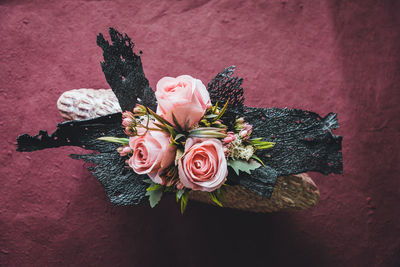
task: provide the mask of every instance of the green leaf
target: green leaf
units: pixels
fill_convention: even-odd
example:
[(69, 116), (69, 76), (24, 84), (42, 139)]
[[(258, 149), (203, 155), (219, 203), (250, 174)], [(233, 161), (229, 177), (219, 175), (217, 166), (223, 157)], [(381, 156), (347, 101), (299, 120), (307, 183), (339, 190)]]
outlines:
[(169, 133), (169, 131), (167, 127), (162, 124), (154, 122), (156, 123), (153, 124), (167, 133)]
[(226, 186), (228, 186), (227, 184), (223, 184), (223, 186), (221, 187), (216, 190), (215, 190), (217, 198), (221, 201), (221, 203), (225, 201), (225, 197), (223, 193), (223, 191), (227, 190), (226, 189)]
[(249, 174), (251, 174), (251, 171), (256, 169), (260, 167), (261, 165), (261, 164), (254, 160), (245, 161), (243, 160), (228, 160), (228, 166), (229, 166), (235, 171), (236, 175), (239, 175), (239, 171), (245, 172)]
[(175, 160), (175, 165), (178, 165), (178, 163), (184, 152), (182, 149), (178, 148), (176, 151)]
[(155, 112), (148, 108), (149, 113), (156, 119), (163, 124), (166, 125), (172, 126), (172, 124), (165, 119), (163, 118), (159, 115), (155, 113)]
[(183, 137), (185, 137), (185, 135), (183, 134), (178, 134), (175, 136), (175, 140), (177, 140)]
[(175, 136), (176, 135), (176, 131), (175, 130), (172, 126), (166, 125), (166, 127), (169, 132), (171, 136)]
[(224, 106), (220, 111), (217, 117), (213, 119), (215, 120), (213, 121), (219, 120), (225, 112), (228, 106), (229, 100), (230, 99), (228, 99)]
[(218, 102), (216, 102), (216, 103), (212, 108), (211, 112), (214, 113), (215, 113), (218, 107)]
[(181, 197), (181, 214), (183, 214), (186, 209), (188, 203), (189, 195), (187, 191), (185, 191), (183, 195)]
[(219, 115), (215, 114), (208, 114), (210, 115), (205, 115), (204, 118), (209, 119), (215, 118)]
[(158, 203), (161, 199), (163, 192), (163, 190), (161, 189), (158, 189), (156, 190), (147, 191), (146, 193), (146, 196), (149, 196), (149, 200), (151, 208), (154, 208)]
[(174, 114), (172, 112), (172, 118), (175, 125), (178, 131), (178, 132), (182, 132), (183, 131), (176, 118)]
[(149, 186), (146, 190), (147, 191), (153, 191), (157, 190), (162, 189), (163, 186), (162, 185), (153, 183), (153, 184)]
[(217, 196), (217, 194), (213, 192), (209, 192), (210, 199), (219, 206), (222, 207), (223, 207), (222, 203), (220, 201)]
[(214, 127), (200, 127), (202, 128), (197, 128), (192, 130), (189, 134), (190, 137), (209, 138), (222, 138), (226, 137), (225, 130), (225, 129), (218, 128)]
[(127, 138), (108, 137), (101, 137), (96, 139), (109, 142), (118, 143), (125, 145), (129, 144), (129, 139)]
[(185, 190), (183, 189), (179, 190), (176, 192), (176, 201), (179, 202), (179, 201), (184, 193), (185, 193)]
[(274, 147), (275, 143), (274, 142), (260, 141), (262, 140), (258, 138), (256, 139), (252, 139), (250, 140), (255, 147), (259, 150), (264, 149), (268, 149)]
[(180, 144), (178, 140), (185, 137), (185, 135), (183, 134), (178, 134), (174, 137), (176, 138), (173, 138), (172, 134), (170, 138), (171, 140), (171, 141), (174, 145), (178, 145)]
[(185, 130), (189, 129), (189, 124), (190, 120), (188, 118), (185, 123), (185, 127), (184, 128)]
[(175, 138), (174, 140), (173, 135), (170, 135), (170, 138), (171, 144), (178, 145), (179, 145), (179, 143), (175, 141)]
[(256, 145), (256, 147), (258, 150), (267, 149), (274, 147), (274, 144), (265, 144), (263, 145)]
[(150, 179), (146, 179), (142, 181), (149, 184), (151, 184), (155, 183)]
[(215, 132), (205, 132), (199, 133), (199, 132), (197, 133), (191, 133), (190, 132), (189, 137), (208, 138), (222, 138), (226, 137), (226, 134)]
[(256, 160), (260, 163), (263, 165), (261, 166), (265, 166), (265, 164), (263, 162), (257, 155), (253, 154), (251, 158), (252, 158)]

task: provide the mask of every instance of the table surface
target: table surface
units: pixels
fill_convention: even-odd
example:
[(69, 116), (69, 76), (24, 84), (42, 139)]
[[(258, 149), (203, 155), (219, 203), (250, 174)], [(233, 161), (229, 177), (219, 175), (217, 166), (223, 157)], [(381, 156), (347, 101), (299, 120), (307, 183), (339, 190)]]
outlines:
[[(0, 190), (0, 266), (333, 266), (400, 266), (400, 241), (399, 122), (400, 1), (350, 1), (230, 1), (226, 0), (164, 1), (4, 1), (0, 1), (0, 84), (0, 134), (0, 175), (2, 183)], [(78, 148), (60, 148), (28, 153), (15, 152), (15, 138), (21, 133), (35, 134), (41, 129), (52, 131), (61, 120), (55, 103), (62, 92), (76, 88), (109, 88), (99, 66), (103, 54), (96, 44), (96, 35), (100, 32), (106, 33), (110, 25), (129, 34), (143, 54), (144, 70), (153, 88), (161, 77), (188, 74), (207, 82), (226, 66), (237, 65), (237, 75), (244, 77), (246, 104), (259, 107), (286, 107), (312, 110), (322, 115), (337, 111), (341, 128), (335, 132), (343, 136), (344, 174), (324, 176), (316, 173), (309, 174), (320, 187), (321, 201), (314, 209), (295, 213), (256, 214), (213, 207), (193, 201), (185, 214), (181, 216), (173, 197), (167, 197), (153, 210), (146, 204), (130, 207), (112, 207), (99, 183), (84, 167), (84, 163), (70, 159), (68, 154), (83, 152)]]

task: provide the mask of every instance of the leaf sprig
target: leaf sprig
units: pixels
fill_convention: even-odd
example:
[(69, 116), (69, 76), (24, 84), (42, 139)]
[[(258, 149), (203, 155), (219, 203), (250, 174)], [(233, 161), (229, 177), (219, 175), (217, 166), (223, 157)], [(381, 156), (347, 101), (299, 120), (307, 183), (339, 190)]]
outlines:
[(258, 150), (274, 148), (275, 144), (274, 142), (262, 141), (262, 138), (254, 138), (249, 140), (254, 147)]

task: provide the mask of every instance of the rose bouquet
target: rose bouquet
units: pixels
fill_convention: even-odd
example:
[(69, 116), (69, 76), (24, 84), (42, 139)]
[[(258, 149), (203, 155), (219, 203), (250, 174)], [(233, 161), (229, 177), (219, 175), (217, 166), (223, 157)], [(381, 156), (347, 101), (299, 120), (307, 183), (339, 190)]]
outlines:
[(121, 156), (130, 158), (125, 161), (136, 174), (147, 174), (149, 186), (146, 190), (149, 197), (151, 207), (155, 206), (161, 198), (163, 192), (175, 192), (177, 201), (180, 201), (182, 214), (185, 210), (188, 200), (188, 190), (194, 190), (205, 191), (209, 193), (210, 199), (222, 207), (223, 192), (221, 188), (225, 184), (228, 174), (228, 164), (238, 175), (240, 171), (249, 172), (265, 164), (254, 154), (258, 150), (268, 149), (274, 146), (273, 142), (264, 141), (260, 138), (251, 138), (252, 126), (244, 121), (243, 117), (235, 119), (234, 127), (230, 128), (224, 124), (223, 118), (229, 102), (219, 106), (218, 102), (212, 105), (206, 86), (199, 80), (187, 75), (183, 75), (176, 78), (164, 77), (157, 84), (155, 94), (158, 103), (156, 112), (140, 104), (136, 105), (132, 112), (128, 110), (122, 114), (124, 131), (129, 138), (105, 137), (99, 137), (100, 140), (118, 143), (124, 145), (117, 149)]
[[(342, 172), (341, 136), (333, 135), (332, 130), (339, 127), (335, 113), (330, 113), (324, 117), (310, 111), (282, 108), (257, 108), (244, 105), (244, 97), (241, 78), (233, 76), (234, 66), (226, 68), (206, 85), (199, 80), (188, 75), (183, 75), (176, 78), (165, 77), (158, 81), (154, 91), (145, 76), (139, 54), (133, 52), (133, 43), (129, 37), (110, 28), (112, 44), (105, 40), (102, 34), (98, 35), (97, 43), (103, 50), (104, 61), (101, 65), (106, 78), (122, 111), (110, 114), (100, 112), (98, 117), (83, 117), (79, 114), (79, 120), (69, 121), (58, 124), (56, 131), (49, 136), (45, 130), (34, 136), (24, 134), (17, 137), (18, 151), (30, 151), (63, 146), (78, 146), (95, 152), (82, 155), (70, 155), (76, 159), (82, 159), (93, 164), (89, 168), (102, 184), (111, 202), (117, 205), (138, 204), (148, 198), (152, 207), (158, 203), (164, 193), (174, 193), (183, 213), (187, 205), (189, 196), (208, 194), (209, 199), (217, 205), (224, 206), (225, 197), (229, 196), (230, 201), (227, 206), (246, 208), (246, 200), (231, 201), (244, 196), (251, 196), (253, 203), (264, 203), (275, 196), (296, 208), (286, 193), (305, 198), (312, 198), (312, 188), (299, 188), (301, 180), (280, 179), (311, 171), (315, 171), (325, 174)], [(111, 106), (107, 101), (96, 101), (97, 104)], [(311, 205), (300, 205), (299, 208), (306, 208)], [(85, 99), (86, 108), (90, 100)], [(277, 209), (260, 209), (268, 211)]]

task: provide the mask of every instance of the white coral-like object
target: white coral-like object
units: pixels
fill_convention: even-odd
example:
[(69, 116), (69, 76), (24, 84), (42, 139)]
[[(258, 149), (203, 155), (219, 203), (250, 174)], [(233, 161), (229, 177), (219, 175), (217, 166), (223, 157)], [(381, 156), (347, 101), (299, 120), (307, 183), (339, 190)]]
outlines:
[(80, 89), (76, 89), (64, 92), (59, 98), (57, 102), (57, 107), (62, 117), (67, 120), (78, 120), (94, 118), (114, 113), (121, 112), (121, 108), (115, 95), (110, 89), (89, 89), (84, 88)]

